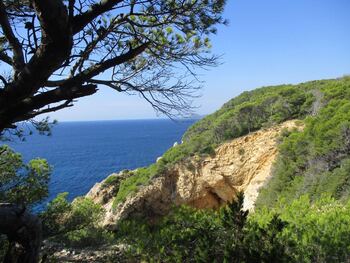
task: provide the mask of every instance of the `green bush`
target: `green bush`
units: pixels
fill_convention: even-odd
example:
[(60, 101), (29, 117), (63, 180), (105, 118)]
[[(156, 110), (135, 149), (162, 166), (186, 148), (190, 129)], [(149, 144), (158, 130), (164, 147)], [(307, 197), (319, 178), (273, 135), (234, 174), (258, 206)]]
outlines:
[(297, 262), (348, 262), (350, 258), (350, 202), (343, 204), (330, 197), (325, 195), (313, 203), (308, 196), (302, 196), (291, 203), (286, 201), (286, 199), (280, 199), (277, 206), (273, 209), (264, 207), (258, 210), (249, 220), (253, 222), (257, 222), (260, 226), (265, 228), (266, 224), (275, 214), (279, 214), (281, 219), (288, 224), (286, 225), (278, 239), (285, 243), (294, 245), (289, 245), (289, 255)]
[(51, 168), (45, 159), (34, 159), (25, 164), (23, 163), (21, 155), (15, 152), (6, 145), (2, 145), (0, 148), (0, 202), (12, 203), (29, 206), (30, 207), (46, 198), (48, 194), (48, 183), (51, 172)]
[(70, 214), (72, 209), (72, 205), (67, 200), (68, 192), (58, 194), (56, 198), (51, 201), (47, 206), (46, 210), (40, 215), (42, 219), (43, 223), (43, 227), (44, 237), (55, 236), (67, 232), (67, 227), (66, 223)]
[(161, 172), (160, 170), (160, 166), (155, 165), (157, 164), (153, 164), (148, 167), (140, 168), (134, 171), (132, 176), (129, 177), (121, 181), (116, 197), (115, 197), (113, 202), (113, 206), (115, 209), (117, 205), (122, 202), (130, 195), (136, 192), (139, 188), (140, 187), (144, 185), (147, 185), (152, 178), (156, 175)]
[[(37, 158), (30, 161), (27, 164), (23, 162), (21, 154), (15, 152), (9, 147), (5, 145), (0, 145), (0, 203), (10, 203), (26, 207), (29, 211), (37, 204), (43, 201), (48, 195), (48, 184), (52, 169), (46, 160)], [(11, 237), (7, 237), (4, 235), (0, 234), (0, 262), (4, 259), (7, 250), (9, 246)], [(7, 226), (1, 225), (2, 228)], [(2, 136), (0, 135), (0, 141)]]
[(109, 243), (113, 240), (114, 236), (113, 233), (109, 232), (102, 228), (99, 224), (102, 218), (104, 212), (101, 206), (94, 203), (90, 199), (81, 197), (76, 199), (71, 203), (66, 200), (68, 193), (61, 193), (54, 200), (49, 203), (46, 211), (41, 214), (43, 221), (44, 234), (46, 238), (52, 239), (71, 247), (79, 247), (94, 246)]
[(102, 187), (108, 187), (114, 185), (119, 184), (120, 178), (119, 178), (116, 176), (111, 175), (111, 176), (108, 177), (103, 183)]
[[(277, 256), (281, 257), (285, 255), (286, 251), (284, 246), (278, 242), (269, 243), (277, 233), (281, 233), (284, 226), (279, 219), (273, 219), (269, 224), (269, 231), (264, 231), (255, 223), (255, 233), (246, 228), (248, 213), (241, 210), (243, 201), (242, 195), (238, 200), (216, 212), (213, 211), (197, 210), (186, 207), (181, 207), (176, 209), (170, 214), (154, 225), (134, 220), (122, 222), (118, 230), (117, 234), (121, 241), (130, 245), (129, 257), (133, 260), (144, 260), (148, 262), (265, 262), (272, 262), (270, 260)], [(261, 246), (261, 242), (265, 242), (264, 247)], [(271, 233), (274, 229), (277, 232)], [(259, 243), (259, 247), (255, 246)]]
[(155, 224), (134, 220), (122, 222), (117, 233), (120, 241), (130, 246), (129, 256), (131, 260), (151, 262), (285, 262), (348, 262), (350, 258), (350, 202), (345, 205), (325, 195), (313, 204), (308, 196), (303, 196), (291, 203), (281, 199), (276, 208), (272, 209), (264, 207), (249, 215), (241, 210), (242, 198), (217, 212), (209, 210), (197, 210), (186, 207), (175, 208), (173, 212)]
[(90, 247), (94, 247), (108, 244), (112, 244), (112, 242), (116, 240), (115, 239), (114, 233), (109, 231), (102, 228), (96, 228), (94, 227), (90, 228), (86, 227), (84, 228), (70, 231), (65, 234), (59, 241), (63, 241), (66, 246), (76, 248)]

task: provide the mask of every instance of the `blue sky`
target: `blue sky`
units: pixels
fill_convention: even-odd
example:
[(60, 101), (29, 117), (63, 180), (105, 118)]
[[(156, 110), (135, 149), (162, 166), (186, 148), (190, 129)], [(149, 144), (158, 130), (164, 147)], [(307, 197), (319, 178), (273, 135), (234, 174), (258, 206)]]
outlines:
[[(222, 65), (209, 71), (201, 71), (201, 80), (205, 81), (203, 90), (201, 91), (202, 97), (194, 101), (198, 107), (197, 114), (206, 114), (211, 113), (218, 109), (222, 104), (243, 91), (269, 85), (292, 83), (297, 83), (309, 80), (339, 77), (350, 73), (350, 0), (228, 0), (225, 16), (230, 22), (229, 26), (219, 28), (217, 35), (213, 37), (213, 53), (222, 54)], [(138, 96), (129, 96), (101, 87), (99, 94), (86, 98), (80, 99), (74, 107), (49, 115), (58, 121), (86, 120), (140, 119), (157, 117), (154, 110)]]

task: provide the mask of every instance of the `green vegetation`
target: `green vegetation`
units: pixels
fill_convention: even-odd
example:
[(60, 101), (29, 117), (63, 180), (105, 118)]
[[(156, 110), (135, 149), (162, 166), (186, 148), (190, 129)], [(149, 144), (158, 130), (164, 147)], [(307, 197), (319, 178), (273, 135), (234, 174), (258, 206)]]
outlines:
[(323, 106), (315, 116), (309, 116), (305, 121), (305, 128), (302, 132), (295, 131), (288, 134), (284, 134), (284, 138), (279, 148), (279, 156), (273, 173), (273, 177), (267, 185), (261, 192), (258, 199), (258, 206), (268, 205), (272, 206), (276, 205), (277, 198), (284, 197), (288, 200), (293, 200), (304, 194), (309, 194), (312, 200), (317, 200), (323, 193), (327, 193), (331, 195), (335, 198), (347, 201), (350, 196), (350, 96), (350, 78), (344, 78), (338, 80), (314, 82), (314, 85), (318, 84), (320, 90), (324, 95), (322, 99)]
[(116, 176), (115, 176), (112, 175), (108, 177), (103, 183), (102, 187), (106, 188), (107, 187), (117, 185), (121, 184), (120, 183), (120, 178), (119, 178)]
[[(245, 237), (246, 234), (244, 229), (247, 222), (247, 212), (242, 212), (241, 207), (243, 200), (242, 194), (238, 200), (217, 212), (201, 210), (196, 210), (186, 207), (177, 208), (169, 215), (160, 220), (157, 224), (153, 225), (137, 220), (127, 221), (122, 222), (120, 226), (117, 234), (121, 241), (130, 245), (130, 249), (129, 253), (131, 260), (143, 260), (147, 262), (243, 262), (250, 259), (250, 253), (244, 248), (246, 244)], [(258, 261), (249, 261), (252, 262), (260, 262)]]
[(51, 172), (51, 168), (45, 159), (36, 159), (32, 160), (26, 164), (23, 163), (21, 155), (15, 152), (7, 146), (0, 146), (0, 202), (8, 203), (9, 202), (20, 205), (31, 206), (47, 197), (48, 191), (48, 183)]
[(312, 200), (316, 199), (323, 193), (330, 193), (336, 198), (347, 200), (350, 193), (348, 185), (350, 185), (349, 172), (350, 132), (350, 77), (345, 77), (339, 79), (315, 81), (294, 85), (286, 85), (271, 87), (266, 87), (244, 93), (228, 102), (219, 110), (213, 114), (206, 117), (190, 127), (183, 137), (183, 143), (169, 149), (158, 162), (127, 179), (122, 183), (115, 202), (117, 204), (122, 201), (131, 193), (135, 193), (140, 186), (148, 183), (154, 176), (177, 163), (193, 155), (213, 155), (215, 147), (226, 141), (246, 134), (252, 131), (267, 127), (291, 119), (303, 119), (306, 126), (304, 131), (283, 132), (280, 147), (280, 155), (274, 170), (274, 177), (262, 192), (258, 200), (258, 205), (268, 204), (272, 206), (280, 195), (292, 200), (304, 194), (309, 194)]
[(71, 203), (66, 200), (68, 193), (61, 193), (54, 200), (49, 203), (45, 212), (41, 214), (41, 216), (43, 223), (44, 236), (49, 239), (63, 244), (70, 247), (79, 247), (96, 246), (110, 243), (114, 238), (113, 233), (106, 230), (99, 226), (99, 223), (103, 215), (103, 210), (101, 206), (93, 203), (90, 199), (81, 197), (76, 199)]
[[(175, 207), (170, 214), (151, 223), (143, 219), (130, 219), (119, 224), (116, 232), (110, 232), (99, 225), (104, 212), (103, 208), (87, 198), (79, 198), (70, 204), (67, 200), (67, 193), (59, 194), (41, 215), (45, 238), (73, 248), (90, 247), (120, 243), (128, 246), (127, 254), (131, 262), (343, 262), (350, 261), (350, 78), (345, 77), (340, 79), (310, 82), (293, 86), (289, 85), (262, 88), (251, 92), (246, 92), (225, 104), (220, 110), (196, 123), (184, 135), (182, 144), (172, 147), (156, 163), (149, 166), (110, 177), (104, 182), (103, 187), (113, 187), (115, 196), (113, 207), (115, 208), (129, 196), (180, 161), (186, 164), (190, 156), (215, 155), (214, 149), (221, 143), (259, 129), (291, 119), (299, 119), (305, 129), (283, 130), (279, 139), (279, 155), (275, 164), (272, 178), (262, 190), (258, 198), (256, 212), (249, 214), (241, 210), (243, 198), (240, 194), (238, 200), (217, 211), (207, 210), (197, 210), (187, 207)], [(16, 200), (23, 203), (23, 194), (13, 191), (4, 186), (19, 181), (25, 194), (30, 197), (26, 203), (32, 204), (40, 200), (45, 196), (50, 168), (44, 160), (33, 160), (26, 165), (22, 163), (20, 156), (6, 147), (2, 147), (0, 153), (2, 171), (1, 200)], [(238, 154), (245, 155), (243, 147)]]
[[(51, 172), (51, 168), (45, 159), (33, 159), (26, 164), (24, 163), (20, 154), (15, 152), (6, 145), (2, 145), (0, 148), (0, 203), (12, 203), (23, 209), (22, 214), (27, 210), (30, 211), (33, 206), (48, 196), (48, 183)], [(0, 235), (0, 260), (3, 260), (7, 251), (11, 244), (5, 235)], [(25, 232), (26, 228), (21, 225), (15, 220), (11, 220), (12, 225), (6, 224), (2, 231), (17, 227), (17, 228), (21, 227), (21, 231)], [(7, 218), (13, 218), (11, 214), (1, 213), (1, 220), (6, 222)], [(13, 236), (11, 241), (12, 242), (17, 241)], [(29, 218), (30, 214), (24, 214)], [(17, 212), (19, 210), (13, 210)], [(18, 215), (20, 218), (21, 214)]]
[(282, 122), (286, 120), (299, 118), (301, 119), (310, 114), (312, 104), (314, 100), (313, 90), (318, 86), (311, 83), (308, 85), (286, 85), (271, 87), (266, 87), (244, 93), (228, 102), (219, 110), (194, 124), (185, 134), (183, 138), (183, 143), (173, 147), (166, 151), (162, 157), (158, 162), (147, 168), (142, 168), (142, 172), (137, 172), (133, 177), (128, 178), (122, 183), (115, 202), (117, 204), (125, 199), (128, 194), (136, 193), (139, 185), (147, 184), (154, 176), (177, 163), (193, 155), (215, 155), (215, 147), (228, 140), (242, 136), (250, 132)]
[(348, 262), (350, 257), (350, 240), (349, 236), (350, 228), (350, 202), (342, 203), (333, 198), (328, 195), (323, 195), (317, 200), (312, 201), (308, 195), (304, 195), (291, 202), (283, 197), (277, 203), (276, 208), (272, 209), (265, 207), (259, 210), (251, 216), (250, 220), (258, 222), (259, 226), (264, 227), (269, 220), (277, 213), (283, 222), (288, 223), (279, 238), (285, 242), (293, 244), (290, 248), (290, 253), (296, 262)]
[(279, 156), (273, 170), (273, 177), (262, 190), (258, 198), (257, 211), (248, 217), (238, 209), (239, 205), (232, 204), (218, 212), (208, 211), (199, 211), (184, 207), (174, 209), (172, 213), (153, 225), (139, 220), (123, 221), (117, 234), (121, 241), (130, 244), (130, 258), (154, 262), (310, 262), (345, 262), (349, 260), (350, 250), (350, 175), (350, 78), (345, 77), (340, 79), (309, 82), (293, 86), (289, 85), (263, 88), (242, 94), (224, 105), (220, 110), (198, 122), (189, 129), (184, 136), (183, 143), (169, 149), (157, 163), (139, 172), (122, 183), (122, 192), (118, 193), (118, 202), (125, 200), (128, 194), (137, 191), (139, 185), (144, 185), (153, 177), (180, 161), (185, 161), (189, 156), (213, 154), (216, 146), (225, 141), (289, 119), (300, 119), (305, 128), (301, 130), (283, 131), (279, 140)]
[(121, 225), (117, 234), (121, 241), (130, 245), (129, 257), (133, 260), (143, 260), (147, 262), (345, 262), (349, 260), (350, 250), (350, 202), (344, 205), (329, 197), (324, 196), (317, 202), (313, 204), (307, 196), (303, 196), (289, 204), (280, 199), (279, 208), (271, 209), (261, 209), (248, 217), (246, 213), (240, 210), (242, 203), (242, 195), (238, 200), (217, 212), (191, 209), (186, 207), (177, 208), (172, 213), (153, 225), (135, 220), (129, 221), (124, 221)]
[(265, 87), (244, 93), (226, 103), (221, 109), (199, 121), (189, 128), (183, 137), (183, 143), (169, 149), (158, 162), (147, 168), (143, 168), (133, 176), (122, 182), (115, 201), (115, 205), (124, 200), (128, 195), (136, 192), (140, 185), (145, 185), (155, 176), (177, 163), (195, 155), (214, 155), (216, 147), (227, 140), (239, 137), (256, 130), (283, 122), (290, 119), (302, 119), (306, 126), (304, 131), (283, 132), (281, 140), (280, 153), (274, 172), (274, 176), (266, 189), (262, 191), (258, 204), (266, 204), (273, 205), (280, 194), (292, 200), (303, 194), (309, 193), (312, 200), (319, 197), (322, 192), (330, 193), (335, 197), (347, 200), (350, 191), (346, 187), (350, 182), (347, 175), (349, 170), (346, 159), (350, 148), (349, 133), (350, 78), (346, 77), (340, 79), (313, 81), (296, 85), (285, 85), (270, 87)]
[(115, 207), (120, 203), (124, 201), (129, 194), (131, 194), (136, 193), (140, 186), (142, 186), (147, 185), (152, 178), (157, 175), (158, 175), (163, 172), (164, 167), (161, 165), (157, 164), (153, 164), (148, 167), (143, 167), (129, 173), (133, 173), (132, 175), (122, 181), (121, 181), (118, 192), (114, 200), (113, 207)]
[(250, 132), (282, 122), (289, 119), (303, 118), (310, 113), (312, 103), (314, 99), (312, 92), (312, 87), (302, 88), (301, 86), (283, 85), (284, 86), (269, 87), (261, 88), (253, 91), (245, 92), (225, 104), (221, 109), (199, 121), (189, 128), (183, 138), (184, 143), (170, 149), (162, 156), (162, 165), (171, 165), (188, 157), (197, 154), (213, 154), (216, 147), (227, 140), (233, 139), (244, 135)]

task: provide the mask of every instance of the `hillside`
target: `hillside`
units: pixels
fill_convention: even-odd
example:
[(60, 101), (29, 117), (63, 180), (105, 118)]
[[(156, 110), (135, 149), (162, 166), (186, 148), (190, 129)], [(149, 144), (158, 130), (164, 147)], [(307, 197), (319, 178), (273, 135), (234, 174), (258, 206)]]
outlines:
[[(131, 195), (117, 205), (113, 205), (117, 185), (127, 173), (131, 178), (136, 171), (122, 172), (118, 174), (112, 174), (104, 181), (95, 185), (86, 196), (104, 207), (106, 214), (104, 218), (104, 225), (113, 229), (121, 219), (132, 218), (142, 215), (153, 219), (167, 214), (173, 206), (186, 205), (197, 208), (217, 209), (235, 199), (238, 192), (243, 192), (245, 196), (244, 201), (244, 209), (252, 209), (258, 195), (258, 190), (271, 175), (271, 169), (277, 154), (277, 141), (282, 131), (290, 131), (294, 129), (302, 129), (302, 123), (292, 120), (273, 127), (260, 130), (219, 145), (211, 156), (195, 156), (179, 162), (160, 176), (150, 181), (149, 185), (141, 187), (137, 193)], [(107, 183), (111, 180), (115, 183)]]
[[(348, 262), (350, 258), (350, 123), (350, 77), (336, 79), (313, 81), (296, 85), (284, 85), (272, 87), (265, 87), (244, 93), (225, 104), (221, 109), (197, 122), (184, 134), (182, 143), (171, 148), (152, 165), (131, 171), (127, 170), (111, 175), (93, 187), (86, 197), (77, 199), (70, 205), (66, 200), (66, 195), (61, 195), (50, 204), (48, 211), (44, 216), (50, 238), (72, 247), (108, 245), (128, 244), (128, 254), (121, 253), (133, 262), (145, 261), (168, 262), (225, 262), (235, 257), (240, 262)], [(62, 227), (53, 227), (58, 224)]]
[[(290, 200), (308, 192), (313, 196), (317, 197), (326, 191), (338, 198), (347, 198), (347, 190), (338, 190), (347, 185), (346, 179), (332, 180), (333, 176), (339, 178), (346, 173), (346, 157), (348, 153), (348, 135), (347, 126), (350, 118), (349, 109), (349, 94), (350, 79), (345, 77), (340, 79), (315, 81), (294, 85), (286, 85), (262, 88), (244, 93), (226, 103), (221, 109), (199, 121), (190, 128), (183, 137), (183, 143), (169, 149), (158, 162), (148, 167), (124, 173), (125, 180), (109, 178), (102, 184), (114, 186), (113, 195), (108, 197), (115, 199), (109, 208), (118, 214), (119, 209), (126, 200), (133, 197), (140, 189), (152, 185), (152, 181), (173, 176), (173, 168), (186, 164), (196, 171), (198, 164), (205, 162), (206, 158), (213, 158), (225, 144), (235, 139), (261, 129), (272, 127), (291, 119), (298, 119), (305, 124), (305, 131), (283, 132), (283, 141), (278, 147), (280, 154), (271, 172), (272, 178), (262, 191), (261, 195), (258, 199), (258, 205), (273, 205), (280, 196), (285, 196)], [(245, 169), (249, 169), (253, 162), (247, 162)], [(217, 166), (225, 166), (225, 162), (218, 162)], [(232, 163), (236, 158), (232, 155), (226, 158), (232, 158)], [(312, 172), (317, 175), (310, 177)], [(258, 144), (253, 147), (261, 148)], [(187, 176), (191, 177), (190, 170)], [(172, 185), (175, 179), (171, 178)]]

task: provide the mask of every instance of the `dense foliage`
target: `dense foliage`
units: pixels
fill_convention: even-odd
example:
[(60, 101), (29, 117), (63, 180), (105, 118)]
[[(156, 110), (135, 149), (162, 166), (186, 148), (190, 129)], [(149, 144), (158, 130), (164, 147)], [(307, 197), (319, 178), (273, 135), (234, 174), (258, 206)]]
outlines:
[[(155, 224), (142, 223), (138, 220), (122, 222), (117, 234), (123, 242), (127, 242), (130, 246), (130, 257), (135, 259), (153, 262), (260, 262), (264, 257), (268, 260), (274, 257), (273, 252), (263, 256), (263, 251), (259, 256), (256, 250), (261, 248), (260, 246), (250, 251), (251, 246), (246, 247), (248, 241), (245, 228), (247, 224), (247, 217), (248, 213), (241, 210), (241, 206), (243, 203), (243, 196), (241, 195), (238, 200), (217, 212), (200, 210), (196, 210), (186, 207), (177, 208), (169, 215), (165, 217)], [(276, 244), (276, 252), (283, 254), (284, 252), (282, 244)], [(271, 224), (281, 225), (280, 220), (272, 219)], [(268, 240), (270, 233), (261, 233)]]
[(328, 195), (321, 196), (318, 200), (312, 201), (308, 195), (304, 195), (291, 202), (284, 198), (279, 199), (275, 208), (271, 209), (266, 207), (259, 209), (256, 213), (252, 214), (251, 221), (255, 221), (262, 227), (267, 226), (266, 222), (268, 222), (275, 214), (279, 214), (280, 219), (287, 223), (279, 239), (290, 244), (288, 250), (295, 262), (348, 262), (350, 258), (350, 240), (349, 236), (350, 230), (350, 202), (342, 203), (333, 198)]
[(143, 223), (139, 221), (127, 221), (122, 223), (118, 232), (119, 238), (130, 245), (130, 257), (138, 260), (142, 259), (148, 262), (345, 262), (349, 259), (350, 251), (349, 247), (350, 241), (349, 237), (350, 231), (350, 203), (343, 205), (329, 197), (324, 197), (313, 205), (307, 196), (304, 196), (290, 204), (281, 200), (277, 209), (261, 209), (247, 218), (247, 213), (240, 211), (242, 203), (240, 199), (217, 212), (195, 210), (184, 207), (176, 209), (172, 213), (155, 224)]
[(45, 237), (57, 242), (62, 243), (70, 247), (78, 247), (95, 246), (108, 243), (113, 239), (113, 233), (111, 233), (99, 226), (99, 222), (101, 221), (103, 214), (103, 210), (101, 206), (93, 203), (90, 199), (81, 197), (76, 199), (71, 203), (66, 200), (68, 193), (61, 193), (54, 200), (49, 203), (46, 211), (41, 214), (43, 221), (44, 233)]
[(337, 199), (348, 200), (350, 196), (350, 82), (350, 78), (343, 78), (338, 80), (326, 81), (319, 81), (310, 83), (317, 87), (323, 95), (321, 102), (322, 106), (317, 115), (308, 117), (305, 121), (305, 129), (299, 132), (295, 131), (285, 135), (283, 142), (279, 148), (279, 155), (272, 178), (266, 187), (262, 190), (258, 200), (258, 205), (274, 205), (279, 197), (285, 197), (290, 201), (306, 193), (310, 195), (311, 200), (317, 200), (324, 193), (328, 193)]
[(46, 160), (40, 159), (34, 159), (25, 164), (23, 163), (21, 155), (15, 152), (7, 146), (0, 146), (0, 202), (13, 203), (21, 205), (30, 206), (44, 199), (48, 194), (48, 185), (49, 177), (51, 173), (51, 169)]
[[(2, 213), (1, 216), (2, 221), (12, 222), (15, 224), (19, 221), (17, 227), (21, 229), (17, 230), (26, 233), (26, 226), (20, 225), (21, 222), (20, 217), (24, 214), (27, 218), (30, 217), (25, 211), (29, 211), (37, 204), (47, 197), (48, 193), (48, 183), (51, 172), (51, 168), (45, 159), (36, 159), (30, 160), (27, 164), (23, 162), (22, 157), (19, 153), (14, 152), (12, 149), (5, 145), (0, 145), (0, 203), (6, 207), (10, 202), (12, 207), (17, 207), (11, 215)], [(8, 225), (2, 227), (2, 233), (0, 236), (0, 261), (4, 259), (6, 252), (10, 248), (12, 243), (14, 244), (16, 233), (11, 233), (11, 243), (4, 234), (12, 226)], [(15, 219), (12, 215), (17, 214), (19, 218)]]

